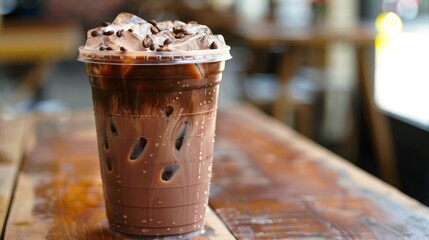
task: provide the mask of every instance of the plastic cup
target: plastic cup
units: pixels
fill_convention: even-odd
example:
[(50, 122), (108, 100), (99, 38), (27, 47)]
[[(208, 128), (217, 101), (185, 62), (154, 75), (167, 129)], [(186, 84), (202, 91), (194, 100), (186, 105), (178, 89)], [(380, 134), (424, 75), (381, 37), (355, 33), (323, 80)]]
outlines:
[(204, 225), (204, 218), (208, 202), (212, 165), (218, 91), (226, 60), (230, 59), (229, 48), (181, 52), (123, 52), (87, 50), (81, 47), (79, 51), (79, 60), (85, 63), (92, 92), (100, 165), (107, 215), (111, 229), (125, 234), (157, 236), (183, 234), (201, 230)]

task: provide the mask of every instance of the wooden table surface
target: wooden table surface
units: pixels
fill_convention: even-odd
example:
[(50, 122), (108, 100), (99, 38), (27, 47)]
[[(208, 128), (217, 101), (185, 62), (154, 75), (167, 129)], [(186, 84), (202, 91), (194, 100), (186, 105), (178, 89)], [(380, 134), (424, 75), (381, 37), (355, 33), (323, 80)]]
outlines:
[[(205, 234), (191, 239), (384, 239), (429, 239), (429, 209), (391, 187), (358, 169), (349, 163), (299, 135), (275, 120), (246, 105), (239, 104), (219, 111), (216, 137), (213, 176), (210, 195), (210, 205), (213, 210), (208, 213)], [(15, 147), (16, 157), (27, 148), (16, 182), (12, 203), (3, 200), (12, 191), (15, 180), (1, 181), (0, 210), (10, 208), (3, 234), (4, 239), (125, 239), (121, 236), (113, 235), (107, 228), (98, 162), (93, 114), (90, 110), (72, 112), (71, 116), (36, 118), (33, 131), (26, 131), (22, 134), (10, 135), (0, 134), (2, 143), (8, 143), (8, 139), (17, 138), (15, 145), (32, 147)], [(1, 160), (0, 170), (12, 162)]]

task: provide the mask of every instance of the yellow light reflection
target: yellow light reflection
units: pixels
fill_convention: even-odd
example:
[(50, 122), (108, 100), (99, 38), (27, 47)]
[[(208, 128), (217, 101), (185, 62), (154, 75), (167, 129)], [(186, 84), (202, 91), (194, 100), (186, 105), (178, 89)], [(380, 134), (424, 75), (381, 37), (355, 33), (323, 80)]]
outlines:
[(402, 31), (402, 28), (403, 24), (401, 18), (396, 14), (392, 12), (387, 12), (389, 13), (383, 13), (379, 15), (376, 19), (375, 25), (377, 30), (379, 34), (386, 34), (390, 36), (394, 36), (398, 34)]

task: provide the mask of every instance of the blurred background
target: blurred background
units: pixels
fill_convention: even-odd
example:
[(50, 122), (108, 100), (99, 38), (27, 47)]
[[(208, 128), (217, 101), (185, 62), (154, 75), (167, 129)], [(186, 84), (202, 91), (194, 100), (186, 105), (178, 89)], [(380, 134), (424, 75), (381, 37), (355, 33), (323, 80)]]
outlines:
[(91, 94), (83, 64), (77, 61), (77, 47), (85, 43), (86, 30), (100, 25), (105, 21), (112, 21), (119, 12), (126, 11), (136, 14), (147, 20), (179, 19), (185, 21), (195, 20), (210, 27), (214, 33), (223, 34), (227, 42), (232, 48), (233, 59), (228, 62), (221, 86), (219, 102), (221, 108), (232, 107), (235, 102), (242, 102), (253, 105), (316, 142), (342, 156), (352, 163), (389, 183), (429, 206), (429, 93), (429, 0), (182, 0), (151, 0), (105, 0), (101, 1), (83, 0), (0, 0), (0, 118), (6, 120), (31, 112), (39, 112), (47, 115), (68, 116), (75, 109), (92, 107)]

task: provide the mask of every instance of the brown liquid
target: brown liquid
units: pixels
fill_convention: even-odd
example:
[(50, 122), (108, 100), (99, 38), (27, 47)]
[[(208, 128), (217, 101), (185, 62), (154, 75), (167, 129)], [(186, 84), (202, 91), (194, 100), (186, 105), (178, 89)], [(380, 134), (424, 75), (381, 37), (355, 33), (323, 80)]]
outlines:
[(203, 227), (205, 211), (207, 205), (211, 174), (218, 90), (225, 62), (166, 65), (115, 65), (86, 63), (87, 70), (92, 90), (101, 172), (106, 203), (106, 210), (110, 225), (113, 230), (129, 234), (148, 235), (171, 235), (197, 231)]

